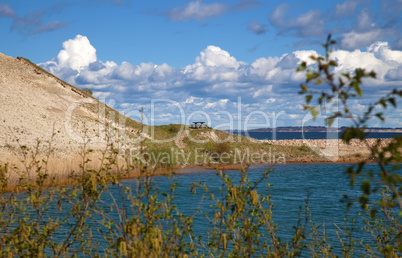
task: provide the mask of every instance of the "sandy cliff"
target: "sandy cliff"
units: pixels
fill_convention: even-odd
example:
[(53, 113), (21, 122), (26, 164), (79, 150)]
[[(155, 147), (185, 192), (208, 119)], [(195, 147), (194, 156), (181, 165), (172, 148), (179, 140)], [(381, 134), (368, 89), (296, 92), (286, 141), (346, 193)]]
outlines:
[(139, 123), (126, 118), (124, 125), (116, 125), (111, 118), (118, 115), (118, 113), (79, 89), (66, 83), (33, 64), (29, 60), (22, 58), (13, 58), (0, 53), (0, 161), (4, 162), (14, 155), (12, 151), (18, 149), (20, 145), (35, 146), (38, 138), (44, 144), (54, 135), (52, 145), (57, 151), (58, 155), (75, 156), (80, 145), (86, 129), (88, 137), (92, 138), (91, 147), (101, 149), (105, 146), (105, 130), (125, 130), (126, 134), (135, 137), (138, 132)]

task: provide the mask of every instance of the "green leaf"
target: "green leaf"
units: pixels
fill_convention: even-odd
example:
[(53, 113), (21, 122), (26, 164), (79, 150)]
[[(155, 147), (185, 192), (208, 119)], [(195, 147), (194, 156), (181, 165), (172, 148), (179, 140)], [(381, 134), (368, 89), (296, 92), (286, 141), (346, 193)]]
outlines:
[(318, 79), (313, 83), (317, 85), (322, 83), (322, 80), (320, 79)]
[(343, 133), (341, 138), (347, 143), (351, 142), (350, 141), (354, 136), (351, 132), (350, 128), (347, 128)]
[(385, 108), (387, 107), (386, 101), (383, 99), (381, 99), (377, 102)]
[(306, 74), (306, 81), (308, 82), (315, 78), (313, 73), (310, 72)]
[(307, 66), (306, 62), (304, 61), (298, 66), (296, 71), (305, 71)]
[(330, 128), (335, 120), (336, 116), (333, 116), (326, 118), (326, 123)]
[(328, 64), (330, 65), (328, 66), (338, 66), (337, 62), (333, 60), (330, 60)]
[(391, 106), (396, 107), (396, 103), (395, 98), (389, 98), (388, 101), (393, 105)]
[(315, 109), (317, 108), (312, 108), (311, 107), (310, 112), (313, 117), (313, 119), (316, 119), (319, 113), (320, 112)]
[(321, 65), (320, 71), (321, 70), (328, 71), (329, 67), (328, 64), (325, 64)]
[(377, 211), (376, 209), (372, 209), (370, 212), (370, 219), (374, 219), (376, 217)]
[(343, 76), (349, 80), (351, 79), (349, 78), (351, 78), (349, 73), (343, 73), (342, 76)]
[(360, 202), (362, 208), (364, 209), (368, 201), (368, 196), (364, 194), (365, 195), (363, 195), (359, 198), (359, 202)]
[(305, 97), (307, 105), (308, 104), (309, 104), (312, 98), (312, 95), (306, 95)]
[(361, 88), (358, 86), (355, 88), (356, 93), (360, 96), (358, 97), (362, 97), (363, 93)]
[(370, 193), (370, 187), (371, 189), (370, 181), (368, 180), (363, 180), (362, 182), (361, 189), (365, 194), (369, 195)]
[(301, 84), (301, 87), (303, 91), (308, 91), (308, 87), (304, 84)]
[(384, 114), (380, 112), (381, 113), (376, 113), (375, 116), (381, 120), (383, 123), (385, 121), (384, 117), (382, 115)]
[(363, 162), (358, 163), (358, 166), (356, 170), (356, 174), (360, 174), (366, 163), (366, 162), (363, 161)]

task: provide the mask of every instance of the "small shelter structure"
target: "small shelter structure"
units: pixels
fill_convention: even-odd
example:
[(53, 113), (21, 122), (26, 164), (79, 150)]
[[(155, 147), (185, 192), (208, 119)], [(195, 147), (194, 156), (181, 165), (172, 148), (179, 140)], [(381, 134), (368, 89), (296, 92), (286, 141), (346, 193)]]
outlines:
[(191, 129), (201, 129), (206, 128), (205, 122), (193, 122), (190, 126)]

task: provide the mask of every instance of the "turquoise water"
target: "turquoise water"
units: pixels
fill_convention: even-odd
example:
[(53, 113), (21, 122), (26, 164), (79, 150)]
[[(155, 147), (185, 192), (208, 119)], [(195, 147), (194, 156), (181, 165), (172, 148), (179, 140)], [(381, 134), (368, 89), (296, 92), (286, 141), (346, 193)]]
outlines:
[[(343, 226), (343, 220), (346, 210), (346, 204), (341, 201), (345, 193), (353, 198), (358, 196), (359, 192), (359, 188), (351, 189), (347, 178), (344, 174), (345, 169), (351, 165), (345, 164), (281, 164), (275, 166), (268, 179), (271, 185), (270, 192), (274, 206), (273, 210), (274, 216), (273, 218), (280, 228), (279, 235), (289, 240), (293, 235), (293, 226), (295, 226), (298, 220), (298, 213), (300, 207), (304, 207), (304, 200), (309, 199), (309, 207), (313, 220), (318, 224), (322, 224), (324, 220), (328, 232), (335, 228), (334, 222), (339, 226)], [(193, 196), (190, 192), (190, 183), (199, 181), (208, 185), (209, 189), (217, 196), (221, 195), (219, 189), (222, 185), (222, 180), (216, 175), (216, 171), (202, 171), (204, 172), (181, 175), (176, 175), (176, 180), (180, 185), (176, 191), (178, 209), (190, 215), (196, 208), (199, 202), (200, 195)], [(252, 180), (258, 180), (263, 174), (266, 168), (262, 167), (249, 168), (249, 178)], [(167, 191), (169, 179), (160, 177), (155, 180), (160, 187), (160, 191)], [(194, 224), (194, 231), (202, 232), (209, 224), (203, 224), (204, 220), (199, 218), (200, 224)], [(225, 172), (238, 181), (240, 177), (240, 171), (233, 170)], [(267, 188), (262, 184), (257, 191), (261, 195), (266, 193)], [(200, 209), (208, 209), (210, 202), (204, 202)], [(328, 234), (333, 238), (336, 234)], [(356, 205), (354, 211), (358, 210)]]
[[(351, 164), (280, 164), (274, 166), (274, 170), (269, 174), (268, 179), (271, 185), (269, 193), (272, 197), (273, 206), (273, 220), (279, 227), (277, 234), (282, 240), (288, 241), (293, 237), (294, 227), (298, 223), (300, 207), (304, 208), (304, 200), (308, 199), (309, 209), (313, 220), (319, 227), (318, 231), (322, 232), (324, 223), (329, 242), (337, 255), (342, 255), (339, 242), (335, 230), (344, 226), (344, 219), (346, 211), (346, 203), (341, 201), (345, 194), (355, 199), (361, 194), (358, 185), (354, 188), (350, 187), (348, 178), (344, 174), (345, 169)], [(198, 182), (205, 183), (215, 196), (221, 196), (222, 179), (217, 175), (217, 171), (194, 169), (186, 174), (179, 174), (172, 177), (153, 177), (154, 181), (158, 186), (159, 198), (163, 198), (162, 193), (170, 193), (170, 184), (174, 182), (178, 183), (174, 202), (180, 211), (186, 215), (193, 215), (198, 207), (208, 214), (213, 214), (210, 205), (214, 203), (208, 198), (200, 204), (202, 195), (208, 195), (199, 188), (195, 196), (190, 190), (191, 183)], [(354, 237), (358, 239), (365, 239), (369, 236), (361, 230), (364, 224), (357, 214), (362, 211), (358, 204), (354, 204), (347, 217), (356, 219)], [(205, 236), (212, 226), (204, 216), (198, 213), (193, 219), (193, 229), (195, 236)], [(48, 207), (50, 217), (65, 216), (69, 211), (70, 205), (63, 205), (63, 211), (58, 211), (56, 202)], [(249, 179), (256, 181), (261, 178), (267, 168), (263, 167), (253, 167), (248, 170)], [(72, 218), (64, 227), (65, 231), (61, 228), (54, 235), (55, 239), (63, 241), (68, 227), (73, 225), (76, 219)], [(119, 206), (123, 206), (118, 186), (110, 186), (110, 190)], [(109, 194), (104, 194), (102, 200), (99, 204), (106, 209), (113, 200)], [(97, 233), (96, 227), (92, 229), (93, 238), (99, 240), (99, 245), (100, 252), (104, 243), (103, 236)], [(235, 182), (239, 181), (241, 173), (237, 170), (225, 171)], [(129, 179), (122, 182), (125, 187), (130, 187), (135, 191), (136, 179)], [(267, 188), (263, 182), (258, 189), (259, 196), (267, 195)], [(118, 221), (118, 217), (116, 211), (108, 214)], [(376, 165), (368, 164), (365, 168), (376, 170)], [(308, 255), (308, 250), (304, 250), (304, 255)], [(94, 215), (95, 220), (102, 217)], [(33, 219), (36, 213), (32, 210)]]
[[(298, 212), (300, 207), (304, 208), (304, 201), (308, 198), (309, 208), (313, 221), (320, 226), (318, 231), (322, 232), (324, 224), (329, 241), (338, 255), (342, 255), (335, 231), (337, 227), (341, 228), (345, 225), (346, 203), (342, 201), (344, 194), (352, 198), (360, 197), (360, 189), (357, 184), (354, 188), (350, 187), (349, 181), (343, 172), (351, 164), (283, 164), (275, 166), (268, 178), (271, 185), (270, 192), (274, 204), (273, 213), (273, 220), (279, 227), (278, 236), (288, 241), (293, 237), (294, 227), (297, 223), (299, 218)], [(206, 184), (211, 192), (216, 196), (221, 196), (222, 181), (217, 175), (217, 171), (206, 170), (196, 173), (176, 175), (175, 180), (179, 185), (175, 193), (176, 199), (175, 203), (180, 211), (187, 215), (193, 215), (200, 202), (202, 191), (198, 191), (194, 197), (190, 190), (190, 184), (198, 181)], [(361, 239), (367, 238), (367, 234), (360, 230), (364, 224), (357, 214), (362, 211), (359, 205), (355, 204), (349, 212), (348, 218), (356, 218), (354, 238)], [(202, 216), (197, 215), (194, 219), (193, 229), (196, 235), (204, 235), (211, 227), (210, 223)], [(158, 177), (154, 179), (159, 186), (159, 192), (168, 192), (172, 179), (164, 177)], [(258, 180), (263, 174), (266, 169), (265, 167), (255, 167), (249, 169), (249, 179)], [(225, 171), (237, 182), (240, 177), (240, 171)], [(199, 208), (208, 212), (209, 206), (214, 202), (205, 200)], [(261, 195), (267, 194), (267, 188), (262, 184), (257, 191)], [(377, 166), (368, 164), (366, 168), (375, 170)], [(129, 179), (125, 183), (130, 183)]]

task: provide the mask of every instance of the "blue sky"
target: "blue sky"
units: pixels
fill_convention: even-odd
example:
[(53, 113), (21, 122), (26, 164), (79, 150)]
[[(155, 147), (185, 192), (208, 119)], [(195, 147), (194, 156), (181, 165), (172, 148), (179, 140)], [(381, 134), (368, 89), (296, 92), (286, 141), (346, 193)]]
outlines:
[[(197, 0), (193, 1), (166, 1), (94, 0), (72, 1), (0, 1), (0, 52), (14, 57), (23, 56), (38, 64), (63, 79), (81, 88), (92, 88), (95, 96), (138, 120), (138, 109), (143, 105), (148, 123), (161, 124), (188, 122), (195, 119), (210, 120), (210, 125), (223, 129), (225, 125), (244, 129), (244, 122), (248, 122), (248, 128), (276, 126), (302, 125), (303, 121), (317, 125), (321, 122), (311, 122), (301, 107), (304, 99), (297, 94), (304, 75), (295, 72), (298, 63), (306, 59), (312, 54), (322, 54), (322, 43), (330, 32), (337, 41), (333, 55), (341, 65), (336, 69), (341, 72), (360, 67), (377, 70), (378, 80), (365, 82), (365, 100), (353, 100), (352, 107), (358, 112), (384, 93), (394, 88), (402, 88), (402, 0), (380, 1), (355, 0), (341, 1), (258, 1), (254, 0), (224, 1)], [(402, 127), (401, 108), (388, 112), (389, 118), (384, 126)], [(383, 126), (375, 120), (371, 126)]]

